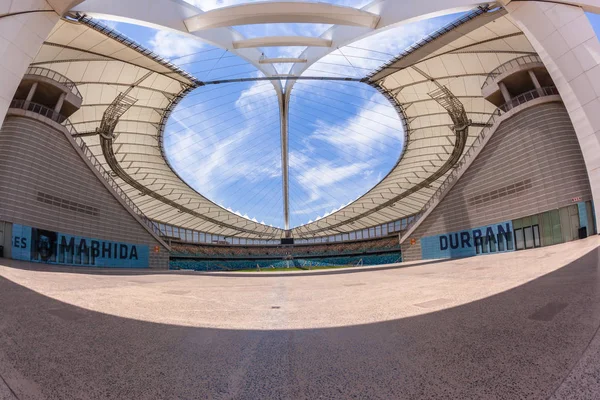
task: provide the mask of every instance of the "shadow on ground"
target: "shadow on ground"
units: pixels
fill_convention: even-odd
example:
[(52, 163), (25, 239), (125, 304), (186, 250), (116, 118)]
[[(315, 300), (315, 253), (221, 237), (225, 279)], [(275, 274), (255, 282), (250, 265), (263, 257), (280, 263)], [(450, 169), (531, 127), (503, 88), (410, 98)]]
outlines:
[[(421, 398), (482, 399), (547, 398), (552, 395), (577, 362), (596, 333), (600, 320), (600, 298), (598, 270), (598, 253), (596, 249), (567, 266), (514, 289), (462, 306), (408, 318), (365, 325), (322, 329), (269, 331), (227, 330), (174, 326), (127, 319), (90, 311), (51, 299), (0, 277), (0, 374), (18, 398), (145, 399), (234, 399), (298, 399), (343, 398), (412, 399)], [(285, 313), (285, 306), (271, 311)]]

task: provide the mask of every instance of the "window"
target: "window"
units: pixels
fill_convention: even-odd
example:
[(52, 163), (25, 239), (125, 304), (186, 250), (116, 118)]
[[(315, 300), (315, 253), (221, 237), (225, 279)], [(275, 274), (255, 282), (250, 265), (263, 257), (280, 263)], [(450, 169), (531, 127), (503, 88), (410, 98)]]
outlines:
[(497, 237), (497, 241), (498, 251), (503, 252), (501, 251), (505, 251), (505, 235), (503, 234), (498, 234)]
[(497, 250), (497, 243), (496, 238), (495, 236), (491, 236), (487, 239), (489, 239), (490, 251), (492, 252), (496, 252)]
[(476, 254), (482, 254), (483, 252), (483, 239), (480, 235), (479, 237), (474, 237), (474, 243), (476, 250)]
[(518, 229), (515, 229), (514, 233), (515, 237), (516, 248), (517, 250), (521, 250), (525, 248), (525, 239), (522, 227)]
[(534, 247), (539, 247), (541, 246), (540, 235), (539, 225), (535, 225), (531, 228), (533, 228), (534, 244)]

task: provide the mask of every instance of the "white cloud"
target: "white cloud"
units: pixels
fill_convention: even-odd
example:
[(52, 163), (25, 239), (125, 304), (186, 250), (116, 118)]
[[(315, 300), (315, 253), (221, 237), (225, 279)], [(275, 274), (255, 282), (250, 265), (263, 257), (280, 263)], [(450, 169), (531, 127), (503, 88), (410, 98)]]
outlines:
[(151, 49), (156, 53), (165, 58), (170, 58), (183, 57), (197, 52), (203, 48), (204, 44), (198, 40), (171, 31), (159, 30), (149, 42)]
[(404, 137), (401, 120), (392, 107), (378, 102), (382, 100), (382, 96), (375, 92), (371, 98), (371, 103), (367, 102), (359, 112), (345, 121), (336, 121), (335, 123), (325, 122), (321, 120), (316, 121), (316, 128), (310, 139), (323, 141), (341, 149), (346, 153), (354, 154), (357, 159), (369, 159), (378, 153), (385, 151), (388, 146), (396, 146), (401, 150)]
[[(271, 85), (265, 85), (265, 82), (261, 81), (257, 81), (252, 83), (250, 87), (242, 92), (235, 103), (235, 107), (245, 112), (250, 112), (263, 106), (264, 100), (268, 98), (276, 98), (276, 93)], [(258, 77), (258, 74), (254, 75)]]
[(398, 55), (408, 47), (447, 23), (450, 19), (454, 19), (454, 15), (435, 18), (404, 24), (375, 34), (334, 51), (320, 60), (308, 69), (306, 74), (313, 75), (363, 77), (379, 67), (389, 60)]
[[(336, 164), (336, 162), (322, 158), (315, 160), (311, 159), (299, 151), (291, 151), (289, 159), (289, 164), (290, 170), (296, 180), (304, 191), (308, 193), (307, 205), (313, 203), (324, 198), (327, 191), (344, 190), (336, 186), (363, 173), (365, 169), (369, 168), (369, 164), (365, 162), (361, 162), (341, 164)], [(339, 205), (339, 203), (333, 202), (329, 201), (323, 204), (319, 204), (317, 210)], [(295, 214), (303, 214), (296, 209)]]

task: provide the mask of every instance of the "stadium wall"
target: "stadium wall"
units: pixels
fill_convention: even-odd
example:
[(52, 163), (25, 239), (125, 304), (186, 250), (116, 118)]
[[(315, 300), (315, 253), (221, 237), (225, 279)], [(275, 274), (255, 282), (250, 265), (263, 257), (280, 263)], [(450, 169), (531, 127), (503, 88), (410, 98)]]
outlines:
[[(34, 235), (44, 231), (52, 232), (59, 242), (64, 236), (67, 245), (73, 244), (90, 247), (92, 257), (73, 257), (53, 258), (49, 262), (106, 267), (130, 267), (168, 269), (169, 255), (168, 251), (127, 208), (120, 198), (108, 188), (66, 131), (52, 121), (31, 112), (11, 109), (0, 131), (0, 214), (0, 222), (4, 222), (5, 256), (12, 254), (13, 258), (27, 257), (33, 251), (27, 247), (35, 247), (31, 239), (22, 241), (22, 234)], [(93, 246), (99, 247), (97, 257), (93, 257)], [(6, 247), (10, 239), (10, 248)]]
[[(439, 241), (438, 235), (457, 235), (463, 232), (466, 240), (476, 230), (484, 234), (489, 228), (496, 236), (499, 225), (501, 232), (508, 227), (512, 231), (512, 221), (517, 219), (571, 206), (581, 209), (589, 211), (592, 197), (588, 176), (580, 147), (567, 111), (562, 103), (557, 102), (533, 106), (504, 121), (470, 167), (440, 203), (407, 240), (402, 243), (402, 255), (405, 262), (424, 258), (457, 257), (474, 254), (474, 250), (470, 249), (473, 253), (457, 251), (450, 253), (437, 254), (426, 248), (430, 239)], [(592, 221), (592, 215), (581, 215), (582, 219)], [(587, 227), (589, 234), (593, 229), (593, 221)]]

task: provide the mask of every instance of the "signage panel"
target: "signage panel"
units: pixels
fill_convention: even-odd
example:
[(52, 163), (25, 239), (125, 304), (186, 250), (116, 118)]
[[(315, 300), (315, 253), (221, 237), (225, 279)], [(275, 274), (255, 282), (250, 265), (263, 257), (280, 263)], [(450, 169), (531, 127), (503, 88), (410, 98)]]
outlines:
[(512, 221), (508, 221), (486, 226), (455, 232), (426, 237), (421, 238), (422, 259), (452, 258), (473, 256), (481, 254), (510, 251), (514, 251)]
[(149, 264), (149, 246), (143, 245), (108, 241), (72, 235), (30, 227), (18, 224), (13, 224), (12, 251), (12, 257), (19, 260), (57, 264), (96, 267), (127, 268), (147, 268)]

